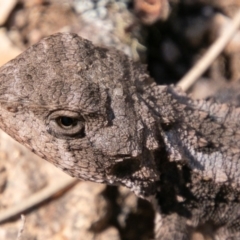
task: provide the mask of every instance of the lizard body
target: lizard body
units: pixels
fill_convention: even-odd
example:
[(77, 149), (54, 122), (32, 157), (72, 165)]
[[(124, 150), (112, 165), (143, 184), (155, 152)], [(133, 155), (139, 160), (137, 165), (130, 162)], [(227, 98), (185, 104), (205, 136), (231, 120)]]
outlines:
[(97, 47), (90, 42), (70, 33), (59, 33), (48, 37), (28, 49), (16, 58), (0, 68), (0, 127), (15, 139), (32, 150), (36, 154), (60, 168), (71, 176), (100, 183), (125, 185), (141, 197), (153, 202), (158, 213), (156, 220), (156, 239), (190, 239), (192, 231), (206, 225), (211, 226), (214, 239), (240, 239), (240, 160), (240, 131), (239, 124), (240, 110), (231, 106), (210, 101), (201, 100), (197, 101), (190, 98), (174, 86), (157, 86), (148, 75), (144, 67), (130, 59), (119, 51)]

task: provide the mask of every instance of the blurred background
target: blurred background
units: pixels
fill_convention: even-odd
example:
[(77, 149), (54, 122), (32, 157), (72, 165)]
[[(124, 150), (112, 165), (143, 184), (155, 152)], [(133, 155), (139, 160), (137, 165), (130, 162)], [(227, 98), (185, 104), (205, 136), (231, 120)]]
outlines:
[[(147, 65), (148, 71), (158, 84), (176, 84), (194, 65), (216, 40), (225, 29), (229, 28), (232, 19), (240, 5), (240, 0), (107, 0), (0, 0), (0, 66), (7, 62), (44, 37), (57, 32), (74, 32), (98, 45), (116, 48), (124, 52), (133, 59)], [(122, 187), (111, 187), (103, 185), (79, 181), (65, 189), (45, 199), (41, 204), (33, 205), (24, 211), (26, 219), (21, 236), (23, 240), (38, 240), (42, 239), (65, 240), (112, 239), (116, 240), (149, 239), (153, 238), (154, 213), (149, 203), (136, 197), (128, 190)], [(60, 180), (67, 178), (64, 173), (37, 157), (11, 139), (4, 133), (0, 131), (0, 214), (9, 209), (26, 201), (35, 194), (51, 185), (56, 186)], [(208, 69), (188, 91), (193, 98), (201, 98), (214, 97), (221, 101), (230, 101), (239, 106), (240, 100), (238, 94), (240, 89), (238, 82), (240, 74), (240, 33), (237, 31), (234, 37)], [(0, 239), (16, 239), (22, 224), (19, 213), (0, 224)], [(194, 232), (193, 239), (210, 239), (206, 228), (206, 237)]]

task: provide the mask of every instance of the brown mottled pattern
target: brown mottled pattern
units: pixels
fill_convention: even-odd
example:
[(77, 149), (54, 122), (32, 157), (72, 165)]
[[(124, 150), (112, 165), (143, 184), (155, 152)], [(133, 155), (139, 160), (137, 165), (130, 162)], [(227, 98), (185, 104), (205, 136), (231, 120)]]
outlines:
[(240, 182), (240, 165), (239, 161), (240, 151), (240, 110), (231, 106), (203, 100), (199, 101), (192, 100), (178, 89), (172, 86), (158, 86), (151, 80), (146, 71), (140, 64), (132, 62), (127, 56), (115, 50), (96, 47), (90, 42), (79, 37), (75, 34), (59, 33), (48, 37), (30, 48), (16, 58), (0, 68), (0, 127), (18, 141), (29, 148), (35, 153), (63, 170), (70, 175), (81, 179), (112, 184), (126, 185), (139, 196), (152, 201), (158, 214), (156, 221), (156, 239), (190, 239), (193, 231), (203, 229), (208, 226), (214, 239), (240, 239), (240, 196), (239, 192)]

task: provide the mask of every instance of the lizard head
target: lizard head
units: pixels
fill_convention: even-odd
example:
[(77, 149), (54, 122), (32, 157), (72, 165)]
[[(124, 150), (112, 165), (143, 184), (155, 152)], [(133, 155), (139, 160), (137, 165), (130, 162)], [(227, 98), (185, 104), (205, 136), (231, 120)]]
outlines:
[(59, 167), (72, 176), (91, 181), (115, 184), (122, 183), (136, 191), (140, 191), (137, 186), (141, 184), (148, 188), (148, 182), (153, 183), (157, 176), (154, 170), (154, 161), (151, 152), (158, 147), (154, 129), (155, 121), (144, 104), (142, 97), (144, 85), (151, 86), (151, 81), (143, 69), (136, 69), (140, 66), (130, 61), (127, 56), (117, 51), (96, 47), (90, 42), (81, 38), (74, 34), (65, 33), (53, 35), (44, 39), (5, 65), (0, 70), (0, 127), (18, 141), (29, 148), (38, 155)]

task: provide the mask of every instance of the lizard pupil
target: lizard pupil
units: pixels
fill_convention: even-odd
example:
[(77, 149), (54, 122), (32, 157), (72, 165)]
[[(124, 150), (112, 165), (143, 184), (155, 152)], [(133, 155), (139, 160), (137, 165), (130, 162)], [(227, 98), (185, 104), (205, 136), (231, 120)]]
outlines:
[(68, 127), (73, 125), (74, 121), (74, 119), (69, 117), (67, 117), (63, 116), (65, 117), (60, 117), (60, 122), (63, 126)]

